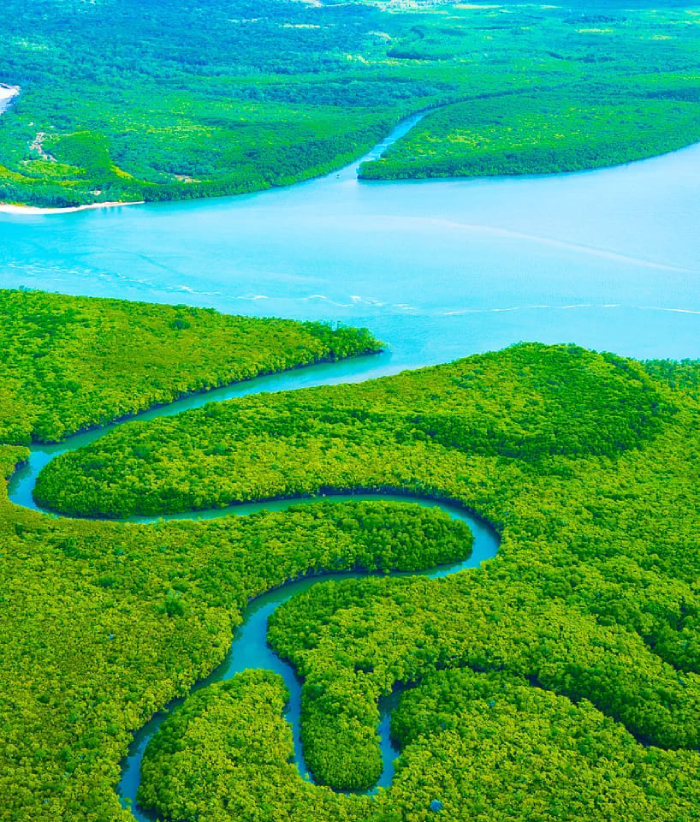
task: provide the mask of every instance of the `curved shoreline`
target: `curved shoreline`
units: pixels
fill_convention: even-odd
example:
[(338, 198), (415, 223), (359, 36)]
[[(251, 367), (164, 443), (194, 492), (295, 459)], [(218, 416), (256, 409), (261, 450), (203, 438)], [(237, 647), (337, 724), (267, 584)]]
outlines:
[[(242, 670), (252, 667), (273, 670), (282, 676), (290, 696), (284, 714), (291, 726), (295, 760), (298, 765), (301, 778), (314, 781), (305, 763), (301, 742), (301, 681), (291, 663), (279, 658), (266, 643), (267, 618), (282, 603), (319, 581), (379, 575), (439, 577), (476, 567), (497, 555), (500, 544), (498, 529), (462, 503), (437, 494), (393, 488), (345, 491), (328, 487), (315, 496), (288, 496), (256, 502), (240, 503), (227, 507), (115, 521), (125, 523), (149, 523), (182, 519), (205, 519), (247, 515), (263, 510), (284, 510), (294, 505), (311, 504), (331, 498), (337, 501), (388, 501), (400, 503), (412, 502), (429, 507), (437, 507), (455, 519), (466, 523), (474, 536), (472, 549), (464, 560), (417, 571), (368, 572), (358, 568), (337, 572), (311, 572), (283, 582), (251, 598), (242, 615), (242, 622), (235, 630), (226, 657), (208, 676), (192, 685), (189, 694), (216, 681), (230, 678)], [(87, 439), (93, 441), (124, 422), (116, 422), (73, 435), (61, 443), (31, 445), (29, 458), (18, 463), (8, 482), (8, 498), (10, 502), (53, 517), (59, 515), (40, 509), (31, 494), (39, 472), (52, 459), (62, 453), (82, 447)], [(141, 763), (146, 746), (164, 720), (187, 697), (178, 697), (170, 702), (137, 731), (122, 764), (118, 792), (122, 806), (130, 810), (137, 822), (150, 822), (158, 817), (137, 807), (136, 796), (141, 779)], [(376, 786), (365, 793), (372, 795), (381, 787), (388, 787), (393, 780), (395, 758), (399, 753), (390, 739), (390, 718), (401, 683), (397, 683), (392, 691), (380, 699), (380, 721), (378, 730), (382, 760), (382, 773)], [(136, 416), (155, 418), (177, 413), (187, 399), (200, 405), (232, 398), (228, 395), (213, 397), (214, 389), (147, 410)], [(304, 368), (296, 368), (267, 377), (277, 378), (283, 385), (277, 390), (290, 390), (296, 381), (306, 387)], [(263, 393), (266, 388), (266, 376), (250, 379), (253, 389), (246, 394)], [(335, 383), (333, 363), (327, 378), (318, 380), (316, 384)], [(238, 646), (254, 650), (252, 659), (236, 652)], [(351, 376), (362, 372), (355, 368), (350, 371)], [(233, 390), (242, 383), (236, 383), (226, 388)], [(357, 365), (351, 359), (346, 364)]]
[(20, 94), (20, 86), (11, 86), (4, 83), (0, 83), (0, 115), (6, 111), (12, 103), (15, 98)]
[[(264, 191), (281, 190), (324, 179), (334, 179), (345, 173), (359, 169), (359, 165), (369, 159), (378, 159), (377, 151), (382, 153), (404, 135), (428, 114), (443, 106), (435, 106), (414, 113), (399, 120), (386, 136), (366, 152), (349, 163), (312, 177), (304, 177), (291, 184), (281, 185), (258, 189), (240, 194), (225, 194), (217, 196), (195, 197), (193, 201), (198, 202), (260, 193)], [(0, 203), (0, 214), (7, 214), (15, 216), (40, 216), (65, 214), (110, 207), (141, 205), (147, 204), (145, 200), (140, 201), (95, 203), (85, 205), (59, 208), (43, 208), (29, 205)], [(152, 205), (159, 203), (170, 204), (184, 201), (176, 199), (154, 201), (148, 204)]]
[[(374, 572), (352, 569), (340, 572), (312, 572), (287, 581), (251, 598), (242, 616), (243, 620), (235, 630), (226, 657), (209, 675), (192, 686), (187, 696), (174, 699), (135, 733), (127, 755), (122, 762), (122, 772), (118, 791), (123, 807), (130, 809), (137, 822), (150, 822), (160, 817), (137, 806), (136, 797), (141, 779), (141, 763), (148, 743), (168, 716), (190, 695), (214, 682), (227, 680), (249, 667), (273, 671), (282, 676), (289, 694), (284, 716), (291, 725), (295, 760), (299, 768), (300, 777), (316, 784), (303, 756), (300, 731), (302, 682), (291, 663), (277, 656), (266, 643), (267, 620), (276, 609), (295, 595), (319, 582), (376, 576), (391, 577), (425, 576), (431, 578), (446, 576), (477, 567), (496, 556), (501, 543), (496, 531), (484, 520), (469, 513), (467, 508), (457, 502), (437, 503), (431, 498), (405, 494), (358, 494), (334, 495), (345, 501), (371, 501), (412, 502), (431, 507), (437, 506), (454, 519), (464, 522), (469, 526), (474, 538), (472, 550), (464, 560), (414, 572), (408, 571)], [(372, 797), (381, 788), (389, 787), (393, 781), (395, 760), (399, 753), (390, 737), (390, 721), (397, 694), (405, 689), (405, 683), (396, 683), (391, 692), (380, 698), (380, 720), (378, 730), (382, 760), (382, 772), (376, 786), (362, 793)], [(299, 504), (314, 504), (319, 498), (287, 498), (276, 511)], [(257, 657), (250, 666), (245, 655), (237, 656), (237, 645), (248, 649), (255, 644)], [(249, 515), (240, 505), (237, 515)], [(230, 509), (220, 509), (225, 516)], [(264, 503), (259, 503), (254, 508), (264, 507)]]
[[(113, 201), (88, 204), (79, 206), (56, 208), (45, 208), (22, 204), (0, 203), (0, 214), (7, 214), (19, 216), (39, 216), (77, 212), (81, 211), (143, 204), (146, 201), (123, 202)], [(20, 95), (20, 87), (0, 83), (0, 116), (12, 105), (14, 99)]]

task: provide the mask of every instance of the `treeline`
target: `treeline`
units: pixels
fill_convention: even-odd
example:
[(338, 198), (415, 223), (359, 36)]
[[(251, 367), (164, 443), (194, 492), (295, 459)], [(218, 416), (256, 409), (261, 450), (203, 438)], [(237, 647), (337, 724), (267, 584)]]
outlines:
[(0, 289), (0, 381), (3, 399), (0, 409), (0, 442), (17, 444), (58, 441), (68, 434), (141, 411), (153, 405), (167, 403), (182, 395), (308, 364), (376, 352), (382, 345), (366, 330), (321, 323), (229, 316), (207, 309), (66, 296), (37, 291)]

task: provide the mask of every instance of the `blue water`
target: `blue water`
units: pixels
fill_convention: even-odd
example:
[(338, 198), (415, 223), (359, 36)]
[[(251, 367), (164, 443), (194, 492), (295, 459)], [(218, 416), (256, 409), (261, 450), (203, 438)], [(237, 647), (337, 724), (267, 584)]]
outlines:
[[(211, 306), (227, 312), (341, 321), (369, 327), (390, 346), (386, 354), (330, 366), (318, 366), (191, 398), (142, 416), (175, 413), (206, 401), (255, 392), (363, 379), (498, 348), (522, 340), (569, 342), (637, 357), (700, 357), (700, 145), (662, 157), (612, 169), (573, 175), (402, 183), (357, 182), (356, 163), (324, 178), (287, 188), (242, 197), (35, 217), (0, 215), (0, 286), (49, 289), (68, 293)], [(230, 676), (248, 666), (273, 668), (283, 675), (292, 695), (288, 716), (294, 729), (295, 751), (302, 775), (306, 772), (298, 737), (299, 685), (292, 670), (273, 655), (264, 642), (267, 617), (279, 603), (312, 582), (306, 579), (265, 595), (250, 606), (227, 659), (209, 680)], [(29, 466), (18, 472), (9, 488), (13, 501), (34, 507), (31, 492), (38, 472), (54, 455), (90, 442), (104, 432), (89, 432), (60, 445), (33, 448)], [(135, 796), (144, 745), (163, 717), (157, 717), (137, 735), (126, 762), (119, 793), (125, 801)], [(395, 753), (387, 736), (391, 700), (384, 701), (381, 730), (384, 768), (380, 785), (390, 784)], [(497, 551), (497, 536), (472, 519), (477, 548), (469, 563), (476, 564)], [(409, 121), (370, 154), (376, 156), (411, 125)], [(136, 808), (137, 819), (148, 818)]]
[[(193, 688), (193, 692), (214, 682), (229, 679), (239, 672), (252, 668), (272, 670), (282, 676), (290, 695), (285, 715), (291, 726), (294, 746), (294, 757), (303, 778), (312, 779), (304, 760), (300, 732), (301, 682), (290, 664), (280, 659), (266, 643), (268, 617), (284, 602), (314, 584), (324, 584), (317, 578), (310, 578), (290, 582), (253, 600), (245, 612), (243, 622), (236, 630), (227, 656), (211, 675)], [(496, 555), (499, 545), (498, 537), (492, 528), (455, 505), (417, 498), (410, 499), (422, 505), (438, 507), (454, 518), (466, 522), (474, 535), (473, 551), (466, 560), (431, 569), (424, 574), (430, 577), (444, 576), (477, 566)], [(122, 765), (122, 775), (118, 789), (123, 804), (130, 807), (135, 818), (141, 822), (147, 822), (155, 817), (136, 805), (136, 796), (141, 776), (141, 764), (147, 744), (169, 713), (184, 700), (179, 699), (170, 704), (166, 712), (158, 714), (136, 734)], [(378, 728), (383, 766), (381, 776), (372, 793), (380, 787), (388, 787), (393, 780), (395, 760), (399, 753), (390, 736), (390, 718), (398, 694), (391, 694), (380, 700), (380, 722)], [(299, 504), (300, 500), (286, 500), (277, 502), (241, 506), (218, 512), (218, 516), (234, 513), (245, 515), (260, 510), (282, 510), (293, 504)], [(406, 503), (406, 496), (383, 494), (335, 495), (334, 500), (382, 500)], [(323, 581), (344, 579), (360, 576), (351, 572), (323, 575)]]
[(0, 285), (51, 289), (71, 293), (212, 306), (228, 312), (341, 321), (369, 326), (390, 345), (390, 354), (375, 365), (375, 374), (440, 362), (524, 340), (576, 343), (638, 357), (700, 357), (700, 145), (661, 157), (617, 168), (579, 174), (516, 178), (388, 183), (357, 182), (356, 163), (336, 174), (291, 187), (238, 197), (37, 217), (0, 215)]

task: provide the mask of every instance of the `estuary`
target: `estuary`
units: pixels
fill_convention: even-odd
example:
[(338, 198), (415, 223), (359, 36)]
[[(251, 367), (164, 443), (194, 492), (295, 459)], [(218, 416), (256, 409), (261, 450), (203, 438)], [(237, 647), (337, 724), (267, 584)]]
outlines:
[[(0, 284), (5, 287), (39, 288), (77, 294), (210, 306), (225, 312), (329, 320), (368, 326), (391, 347), (388, 353), (372, 364), (366, 377), (437, 363), (522, 341), (569, 342), (639, 358), (700, 356), (700, 244), (696, 216), (700, 211), (700, 145), (677, 152), (638, 163), (586, 173), (533, 177), (376, 183), (357, 181), (357, 162), (326, 177), (285, 188), (237, 197), (117, 208), (62, 215), (0, 215)], [(375, 157), (412, 125), (409, 120), (367, 156)]]

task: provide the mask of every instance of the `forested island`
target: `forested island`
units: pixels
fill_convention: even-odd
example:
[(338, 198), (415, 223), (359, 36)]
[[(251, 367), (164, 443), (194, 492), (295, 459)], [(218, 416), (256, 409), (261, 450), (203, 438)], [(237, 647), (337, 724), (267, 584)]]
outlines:
[(561, 6), (514, 3), (482, 4), (403, 2), (294, 2), (290, 0), (202, 0), (194, 5), (178, 0), (128, 0), (88, 3), (78, 0), (5, 0), (0, 48), (0, 82), (21, 89), (0, 119), (0, 202), (49, 207), (74, 207), (90, 203), (174, 200), (247, 192), (288, 184), (332, 171), (364, 154), (407, 115), (436, 108), (380, 159), (362, 164), (360, 176), (369, 180), (568, 171), (626, 162), (680, 148), (700, 139), (700, 78), (696, 59), (700, 45), (700, 8), (673, 3), (599, 3), (600, 8), (572, 0)]
[[(139, 801), (167, 820), (234, 820), (521, 820), (525, 819), (692, 820), (700, 798), (700, 667), (698, 566), (700, 431), (700, 362), (640, 361), (569, 345), (522, 345), (372, 381), (242, 397), (161, 419), (127, 421), (95, 442), (48, 463), (35, 490), (40, 502), (76, 518), (52, 516), (0, 501), (0, 788), (4, 820), (130, 820), (115, 791), (129, 740), (149, 717), (209, 673), (223, 658), (249, 599), (304, 573), (344, 569), (417, 570), (470, 552), (463, 525), (415, 504), (317, 501), (282, 512), (141, 524), (105, 521), (139, 512), (165, 514), (279, 496), (314, 496), (340, 490), (393, 490), (454, 501), (493, 524), (502, 539), (498, 556), (487, 564), (443, 578), (375, 576), (315, 584), (274, 612), (267, 640), (301, 675), (303, 748), (319, 785), (302, 779), (292, 754), (284, 685), (274, 673), (254, 670), (201, 688), (164, 722), (146, 751)], [(296, 365), (375, 351), (380, 345), (366, 330), (224, 316), (211, 311), (3, 290), (2, 420), (0, 457), (5, 478), (26, 458), (29, 442), (56, 439), (191, 391)], [(376, 700), (400, 686), (390, 732), (401, 751), (392, 785), (371, 797), (361, 793), (377, 779)], [(125, 350), (111, 345), (126, 322), (135, 329)]]

